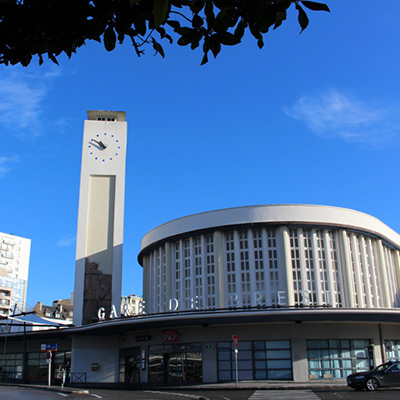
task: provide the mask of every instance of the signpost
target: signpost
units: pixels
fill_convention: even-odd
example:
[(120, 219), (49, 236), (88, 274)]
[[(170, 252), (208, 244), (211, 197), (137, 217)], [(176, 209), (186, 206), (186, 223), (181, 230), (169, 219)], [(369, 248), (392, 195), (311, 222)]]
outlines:
[(234, 335), (232, 336), (235, 348), (235, 355), (236, 373), (236, 387), (238, 387), (238, 352), (239, 336)]
[(48, 387), (52, 386), (51, 385), (51, 373), (52, 357), (52, 353), (53, 351), (57, 351), (57, 344), (55, 343), (51, 344), (41, 344), (41, 351), (46, 351), (46, 361), (48, 364)]
[(52, 386), (51, 385), (51, 369), (52, 355), (52, 351), (47, 351), (46, 356), (46, 360), (48, 364), (48, 387)]

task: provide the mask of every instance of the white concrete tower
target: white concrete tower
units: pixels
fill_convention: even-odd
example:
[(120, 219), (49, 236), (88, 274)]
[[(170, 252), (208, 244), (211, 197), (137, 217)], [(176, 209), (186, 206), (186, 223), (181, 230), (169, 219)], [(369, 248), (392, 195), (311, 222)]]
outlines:
[(77, 236), (74, 302), (74, 324), (79, 326), (90, 323), (96, 318), (100, 307), (105, 307), (106, 313), (110, 314), (113, 304), (118, 314), (120, 310), (122, 274), (122, 258), (124, 215), (125, 169), (127, 134), (127, 124), (125, 118), (125, 112), (103, 111), (88, 111), (88, 118), (84, 125)]

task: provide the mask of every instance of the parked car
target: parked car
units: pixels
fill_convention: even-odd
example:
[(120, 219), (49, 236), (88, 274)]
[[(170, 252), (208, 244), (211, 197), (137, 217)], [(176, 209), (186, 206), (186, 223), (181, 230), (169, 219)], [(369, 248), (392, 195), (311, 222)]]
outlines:
[(356, 373), (347, 376), (347, 385), (352, 388), (359, 390), (366, 389), (372, 391), (376, 390), (380, 387), (400, 386), (400, 361), (390, 361), (376, 367), (373, 370)]

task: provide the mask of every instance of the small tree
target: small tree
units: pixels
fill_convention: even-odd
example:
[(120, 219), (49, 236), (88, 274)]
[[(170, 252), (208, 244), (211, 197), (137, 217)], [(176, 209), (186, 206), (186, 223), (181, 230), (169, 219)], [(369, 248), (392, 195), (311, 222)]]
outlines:
[(247, 29), (256, 40), (259, 48), (263, 48), (263, 36), (270, 29), (279, 27), (286, 18), (288, 9), (293, 3), (298, 12), (298, 21), (302, 31), (307, 27), (309, 20), (303, 7), (316, 11), (329, 11), (327, 4), (302, 0), (145, 0), (0, 0), (0, 62), (7, 65), (20, 63), (26, 67), (35, 55), (39, 56), (39, 64), (43, 64), (43, 56), (47, 55), (53, 62), (58, 63), (57, 58), (63, 51), (69, 57), (88, 40), (103, 41), (106, 51), (112, 51), (118, 41), (121, 45), (128, 36), (138, 56), (144, 54), (145, 46), (150, 44), (157, 53), (164, 57), (164, 50), (159, 41), (165, 39), (172, 43), (172, 31), (178, 37), (177, 44), (183, 46), (190, 45), (192, 51), (202, 44), (203, 56), (201, 64), (207, 63), (209, 51), (215, 57), (220, 53), (222, 45), (238, 45)]

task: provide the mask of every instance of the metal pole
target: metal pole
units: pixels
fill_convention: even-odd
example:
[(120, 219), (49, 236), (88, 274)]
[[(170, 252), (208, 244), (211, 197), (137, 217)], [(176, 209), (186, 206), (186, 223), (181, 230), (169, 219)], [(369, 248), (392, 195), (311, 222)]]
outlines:
[(238, 349), (235, 349), (235, 354), (236, 370), (236, 387), (238, 387)]
[(51, 373), (52, 357), (52, 353), (50, 350), (50, 356), (48, 366), (48, 387), (50, 387), (51, 383)]
[(27, 363), (26, 344), (26, 324), (24, 321), (24, 340), (23, 345), (24, 343), (23, 350), (23, 366), (22, 364), (23, 372), (23, 383), (27, 383)]

